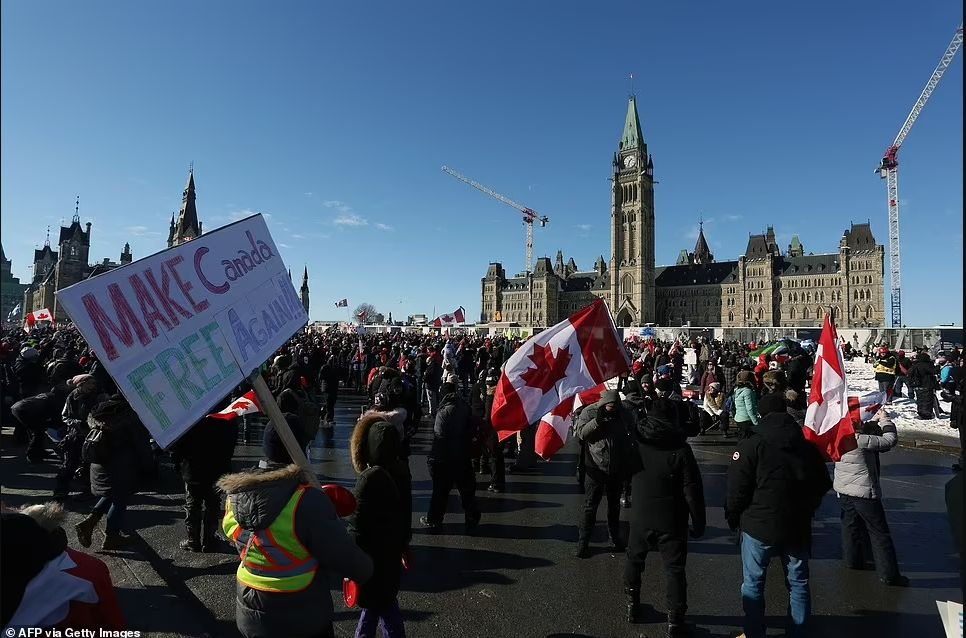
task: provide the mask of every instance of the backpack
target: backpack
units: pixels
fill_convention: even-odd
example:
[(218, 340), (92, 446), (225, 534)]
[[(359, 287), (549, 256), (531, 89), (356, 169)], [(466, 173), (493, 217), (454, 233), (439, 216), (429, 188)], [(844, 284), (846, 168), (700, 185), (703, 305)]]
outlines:
[(305, 440), (309, 442), (314, 440), (320, 428), (321, 410), (317, 404), (309, 398), (307, 394), (303, 392), (295, 392), (291, 388), (287, 388), (280, 393), (278, 399), (280, 403), (284, 397), (289, 396), (294, 398), (298, 406), (297, 415)]
[(83, 462), (92, 464), (105, 465), (111, 460), (111, 435), (109, 430), (104, 428), (102, 424), (98, 422), (91, 426), (83, 442), (81, 450), (81, 457)]

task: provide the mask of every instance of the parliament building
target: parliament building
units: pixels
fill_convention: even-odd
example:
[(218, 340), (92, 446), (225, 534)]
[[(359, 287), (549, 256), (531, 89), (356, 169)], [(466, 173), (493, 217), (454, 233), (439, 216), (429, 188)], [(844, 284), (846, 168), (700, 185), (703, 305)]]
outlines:
[(745, 253), (735, 261), (715, 261), (701, 227), (693, 252), (682, 250), (675, 265), (655, 267), (654, 165), (642, 132), (635, 97), (630, 96), (623, 133), (613, 160), (609, 263), (600, 255), (590, 271), (581, 271), (572, 258), (567, 261), (559, 250), (553, 263), (547, 256), (537, 259), (533, 273), (508, 276), (501, 263), (491, 263), (481, 281), (481, 324), (510, 323), (525, 326), (551, 326), (600, 297), (606, 301), (620, 327), (643, 325), (713, 327), (774, 326), (802, 327), (821, 326), (825, 310), (832, 308), (839, 327), (881, 327), (885, 325), (884, 280), (885, 248), (876, 242), (869, 223), (851, 225), (840, 238), (837, 252), (808, 254), (796, 235), (784, 252), (778, 246), (773, 228), (749, 237)]

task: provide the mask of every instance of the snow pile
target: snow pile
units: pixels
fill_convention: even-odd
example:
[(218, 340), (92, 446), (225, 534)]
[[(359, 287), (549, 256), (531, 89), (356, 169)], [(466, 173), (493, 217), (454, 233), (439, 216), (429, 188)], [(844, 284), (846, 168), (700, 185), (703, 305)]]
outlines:
[[(904, 386), (902, 398), (894, 398), (891, 405), (885, 406), (891, 415), (899, 433), (900, 440), (910, 444), (915, 439), (924, 439), (958, 446), (958, 431), (950, 427), (949, 412), (951, 407), (949, 402), (939, 400), (939, 405), (946, 415), (938, 419), (921, 420), (917, 418), (915, 402), (910, 389)], [(859, 396), (871, 392), (878, 391), (878, 385), (874, 378), (873, 365), (859, 360), (845, 361), (845, 367), (849, 395)]]

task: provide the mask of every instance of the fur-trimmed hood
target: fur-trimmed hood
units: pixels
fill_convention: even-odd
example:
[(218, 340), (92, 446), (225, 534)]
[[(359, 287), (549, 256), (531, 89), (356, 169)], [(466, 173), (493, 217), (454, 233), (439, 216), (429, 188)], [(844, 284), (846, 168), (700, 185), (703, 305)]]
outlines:
[(259, 469), (224, 475), (217, 481), (217, 487), (225, 493), (231, 495), (264, 487), (268, 484), (279, 481), (309, 482), (299, 465), (293, 463), (289, 465), (277, 465), (264, 469)]
[(357, 422), (353, 430), (350, 442), (350, 456), (354, 469), (361, 474), (368, 466), (368, 439), (370, 431), (373, 425), (383, 422), (393, 424), (394, 412), (384, 412), (371, 410), (364, 413)]
[(258, 530), (269, 527), (286, 505), (294, 492), (301, 483), (307, 482), (302, 470), (297, 464), (277, 465), (273, 464), (264, 469), (226, 475), (218, 481), (218, 487), (227, 494), (236, 520), (243, 529)]
[(66, 518), (66, 514), (61, 504), (54, 502), (48, 502), (46, 503), (27, 506), (19, 510), (19, 513), (28, 516), (38, 523), (43, 529), (49, 532), (62, 527), (63, 523)]

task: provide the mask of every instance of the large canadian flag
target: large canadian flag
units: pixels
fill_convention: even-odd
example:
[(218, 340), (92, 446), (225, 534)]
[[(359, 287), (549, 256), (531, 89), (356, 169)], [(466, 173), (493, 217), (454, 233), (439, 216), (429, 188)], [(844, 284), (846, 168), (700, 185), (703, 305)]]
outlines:
[(884, 392), (873, 391), (860, 397), (854, 396), (848, 396), (848, 406), (853, 423), (859, 423), (869, 421), (874, 417), (885, 402), (888, 394)]
[(856, 448), (855, 432), (847, 394), (847, 385), (844, 368), (844, 362), (835, 327), (830, 315), (826, 312), (822, 333), (818, 344), (810, 394), (806, 411), (804, 437), (818, 446), (825, 456), (833, 461), (838, 461), (843, 454)]
[(461, 306), (451, 314), (444, 314), (434, 319), (433, 323), (434, 327), (450, 326), (454, 326), (465, 322), (465, 313), (464, 308)]
[(537, 431), (535, 441), (535, 452), (544, 459), (548, 459), (563, 447), (568, 439), (572, 423), (572, 414), (581, 407), (595, 403), (599, 400), (604, 391), (617, 388), (617, 379), (615, 378), (562, 401), (559, 405), (541, 419)]
[(628, 356), (605, 303), (599, 299), (567, 319), (529, 339), (512, 355), (505, 365), (495, 393), (490, 422), (502, 440), (538, 421), (565, 401), (608, 380), (626, 373), (630, 366)]
[(254, 391), (249, 391), (241, 397), (237, 398), (227, 407), (219, 412), (207, 415), (211, 418), (230, 420), (248, 414), (261, 412), (261, 409), (256, 397)]

